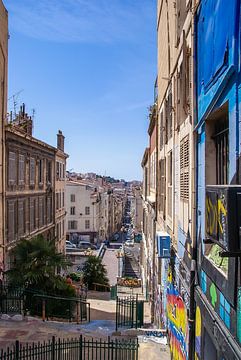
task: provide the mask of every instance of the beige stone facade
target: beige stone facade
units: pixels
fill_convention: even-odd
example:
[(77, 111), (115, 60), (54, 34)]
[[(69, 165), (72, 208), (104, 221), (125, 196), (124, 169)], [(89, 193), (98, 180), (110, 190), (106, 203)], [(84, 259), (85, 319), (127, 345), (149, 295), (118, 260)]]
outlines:
[(64, 151), (64, 136), (60, 130), (57, 135), (57, 150), (55, 158), (55, 225), (56, 247), (59, 252), (65, 253), (66, 229), (66, 202), (65, 198), (66, 176), (66, 163), (68, 156)]
[(54, 191), (55, 183), (54, 174), (56, 149), (32, 136), (32, 120), (25, 111), (24, 103), (15, 120), (5, 125), (5, 160), (6, 170), (5, 181), (6, 185), (5, 202), (5, 268), (9, 268), (11, 261), (11, 251), (18, 241), (22, 238), (30, 238), (39, 234), (44, 234), (47, 239), (54, 239), (54, 226), (55, 222), (54, 205)]

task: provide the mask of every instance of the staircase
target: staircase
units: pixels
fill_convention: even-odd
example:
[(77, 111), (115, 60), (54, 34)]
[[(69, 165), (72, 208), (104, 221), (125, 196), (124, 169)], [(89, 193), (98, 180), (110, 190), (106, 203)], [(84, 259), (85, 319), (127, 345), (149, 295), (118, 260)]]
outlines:
[(125, 256), (124, 275), (125, 277), (140, 278), (140, 269), (139, 264), (130, 249), (125, 249)]

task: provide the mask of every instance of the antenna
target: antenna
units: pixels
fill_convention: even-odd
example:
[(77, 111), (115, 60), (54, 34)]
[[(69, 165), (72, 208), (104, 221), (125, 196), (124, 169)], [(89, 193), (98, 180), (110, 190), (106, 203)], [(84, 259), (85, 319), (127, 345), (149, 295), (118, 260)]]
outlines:
[(21, 90), (14, 94), (9, 98), (8, 99), (9, 102), (12, 98), (13, 102), (14, 118), (16, 118), (17, 112), (17, 108), (18, 102), (17, 100), (20, 94), (21, 93), (25, 90), (23, 89), (21, 89)]
[(32, 110), (32, 120), (34, 120), (35, 115), (36, 111), (34, 107)]

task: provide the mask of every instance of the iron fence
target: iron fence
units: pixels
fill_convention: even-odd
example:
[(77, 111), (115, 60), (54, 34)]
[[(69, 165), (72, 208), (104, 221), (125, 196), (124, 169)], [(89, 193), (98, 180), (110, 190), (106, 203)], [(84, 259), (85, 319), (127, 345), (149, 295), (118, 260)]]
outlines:
[(135, 297), (119, 298), (118, 296), (116, 299), (116, 332), (120, 327), (135, 328), (142, 327), (144, 322), (144, 301), (142, 300), (138, 300), (138, 295)]
[(18, 341), (10, 348), (5, 351), (1, 350), (0, 353), (0, 360), (76, 360), (74, 359), (83, 360), (138, 360), (138, 344), (137, 340), (131, 340), (125, 341), (108, 339), (108, 341), (91, 339), (90, 341), (81, 336), (79, 338), (66, 340), (62, 339), (56, 340), (54, 336), (52, 340), (45, 343), (40, 343), (29, 345), (23, 345)]
[(90, 321), (90, 304), (84, 300), (83, 301), (81, 296), (77, 297), (67, 297), (55, 296), (47, 294), (43, 294), (34, 290), (28, 289), (16, 288), (9, 286), (1, 286), (0, 291), (0, 313), (12, 314), (16, 313), (25, 315), (29, 314), (33, 316), (41, 316), (43, 320), (46, 320), (55, 318), (66, 319), (70, 321), (75, 321), (78, 323), (86, 321)]

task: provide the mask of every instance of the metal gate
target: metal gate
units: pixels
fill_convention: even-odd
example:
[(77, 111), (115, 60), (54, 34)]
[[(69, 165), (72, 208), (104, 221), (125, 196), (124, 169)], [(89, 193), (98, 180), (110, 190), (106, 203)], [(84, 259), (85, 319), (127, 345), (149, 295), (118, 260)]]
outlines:
[(144, 301), (142, 300), (138, 300), (138, 296), (134, 297), (120, 298), (116, 297), (116, 331), (121, 327), (134, 328), (138, 328), (143, 326), (144, 320)]
[(22, 314), (23, 312), (24, 295), (22, 290), (0, 286), (0, 313), (5, 314)]

